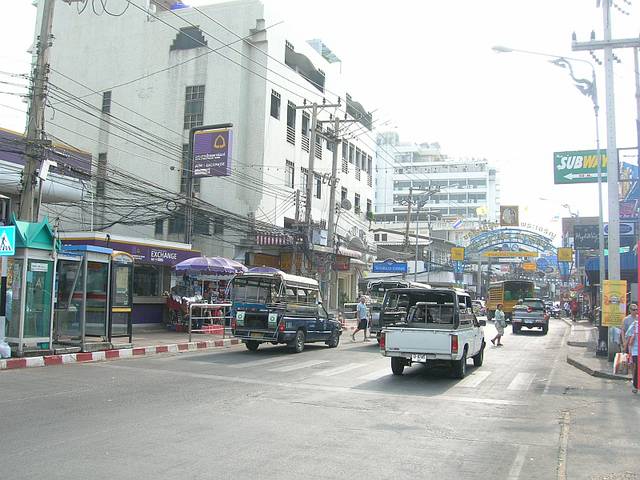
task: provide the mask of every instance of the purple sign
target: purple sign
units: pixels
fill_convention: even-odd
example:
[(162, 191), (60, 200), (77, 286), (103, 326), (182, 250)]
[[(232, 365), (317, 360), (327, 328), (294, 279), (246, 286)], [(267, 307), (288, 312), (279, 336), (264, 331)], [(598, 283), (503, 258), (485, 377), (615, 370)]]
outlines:
[(192, 134), (193, 172), (193, 177), (231, 176), (232, 144), (232, 124), (201, 127), (193, 130)]
[(192, 250), (183, 250), (122, 242), (101, 240), (64, 239), (62, 244), (69, 245), (84, 245), (88, 244), (110, 248), (116, 251), (121, 251), (129, 253), (134, 257), (136, 263), (145, 264), (150, 264), (166, 266), (172, 266), (190, 258), (201, 256), (201, 252)]

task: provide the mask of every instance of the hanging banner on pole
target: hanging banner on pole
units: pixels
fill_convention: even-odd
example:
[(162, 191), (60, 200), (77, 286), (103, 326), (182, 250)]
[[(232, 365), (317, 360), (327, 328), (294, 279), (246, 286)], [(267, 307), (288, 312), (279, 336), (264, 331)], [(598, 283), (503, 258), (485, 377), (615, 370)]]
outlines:
[(558, 248), (557, 252), (557, 256), (558, 262), (572, 262), (573, 260), (573, 249), (569, 247), (564, 247), (562, 248)]
[(464, 247), (452, 247), (451, 250), (451, 260), (454, 261), (464, 261), (465, 255), (465, 251)]
[(224, 176), (231, 176), (232, 144), (232, 124), (208, 125), (191, 129), (192, 173), (193, 178), (205, 177)]
[(624, 280), (603, 280), (603, 295), (602, 326), (620, 326), (626, 314), (627, 300), (626, 292), (627, 282)]

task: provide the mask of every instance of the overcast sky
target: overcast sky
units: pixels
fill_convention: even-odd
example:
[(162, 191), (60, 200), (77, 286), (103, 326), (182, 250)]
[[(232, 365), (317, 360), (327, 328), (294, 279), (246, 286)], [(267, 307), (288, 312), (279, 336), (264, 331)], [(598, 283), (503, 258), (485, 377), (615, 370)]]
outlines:
[[(589, 53), (571, 52), (571, 34), (575, 31), (580, 41), (588, 40), (591, 30), (602, 40), (602, 13), (594, 0), (398, 0), (394, 2), (375, 0), (265, 0), (277, 8), (286, 24), (276, 27), (296, 30), (300, 38), (321, 38), (341, 58), (350, 92), (382, 122), (395, 127), (402, 140), (440, 143), (444, 153), (454, 156), (485, 157), (499, 169), (503, 204), (520, 204), (523, 220), (559, 229), (559, 223), (549, 224), (555, 215), (568, 215), (560, 205), (566, 203), (582, 215), (597, 215), (597, 191), (595, 185), (553, 186), (553, 151), (595, 148), (595, 127), (591, 101), (576, 90), (567, 72), (538, 57), (516, 54), (495, 54), (490, 48), (495, 45), (590, 59)], [(26, 52), (32, 42), (35, 9), (29, 0), (5, 0), (5, 14), (0, 17), (0, 72), (28, 72), (29, 56)], [(617, 51), (622, 63), (615, 65), (616, 114), (618, 147), (636, 146), (633, 54), (629, 51)], [(613, 9), (613, 38), (637, 37), (640, 23), (640, 5), (636, 0), (630, 7), (622, 0), (618, 3), (629, 10), (629, 16)], [(19, 98), (2, 93), (0, 99), (0, 127), (23, 131), (25, 117), (5, 106), (26, 110)], [(596, 65), (600, 92), (602, 147), (606, 147), (604, 68)], [(576, 66), (576, 74), (590, 78), (589, 67)], [(0, 92), (15, 91), (13, 87), (0, 83)], [(108, 0), (114, 8), (125, 0)], [(215, 2), (194, 0), (190, 4), (199, 5)], [(3, 75), (1, 81), (12, 81)]]

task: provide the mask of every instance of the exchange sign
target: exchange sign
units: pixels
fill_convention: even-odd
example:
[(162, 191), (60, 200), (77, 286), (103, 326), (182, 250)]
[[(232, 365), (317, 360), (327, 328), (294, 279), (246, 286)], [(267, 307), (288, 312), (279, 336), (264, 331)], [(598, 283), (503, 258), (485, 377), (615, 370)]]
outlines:
[(232, 124), (224, 124), (222, 125), (216, 125), (199, 127), (192, 129), (192, 152), (193, 158), (192, 165), (193, 177), (231, 176), (232, 144)]
[[(598, 155), (597, 150), (584, 150), (582, 151), (576, 151), (554, 152), (554, 184), (560, 184), (589, 183), (597, 183)], [(607, 158), (606, 151), (601, 150), (602, 162), (602, 181), (606, 183), (607, 179), (606, 171), (607, 165)]]

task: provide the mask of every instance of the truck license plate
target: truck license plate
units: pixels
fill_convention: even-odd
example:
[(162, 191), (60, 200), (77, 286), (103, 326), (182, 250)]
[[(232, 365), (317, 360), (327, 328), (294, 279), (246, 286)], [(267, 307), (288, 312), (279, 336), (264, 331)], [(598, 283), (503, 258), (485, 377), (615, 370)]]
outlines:
[(426, 362), (427, 358), (427, 354), (421, 353), (423, 354), (412, 354), (411, 359), (412, 362)]
[(252, 338), (262, 338), (263, 334), (260, 332), (252, 332), (251, 335)]
[(530, 319), (529, 319), (525, 320), (526, 325), (527, 324), (531, 324), (534, 323), (534, 320)]

